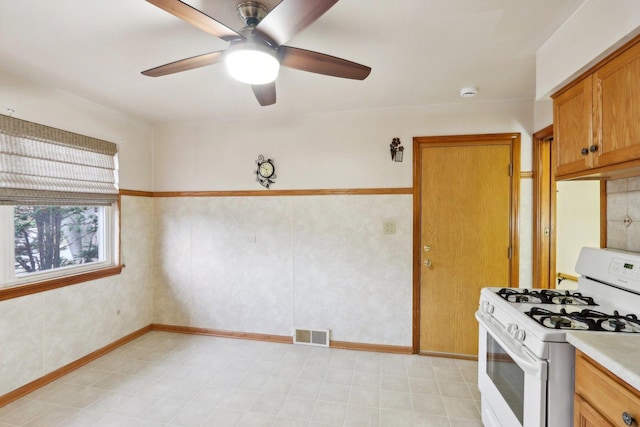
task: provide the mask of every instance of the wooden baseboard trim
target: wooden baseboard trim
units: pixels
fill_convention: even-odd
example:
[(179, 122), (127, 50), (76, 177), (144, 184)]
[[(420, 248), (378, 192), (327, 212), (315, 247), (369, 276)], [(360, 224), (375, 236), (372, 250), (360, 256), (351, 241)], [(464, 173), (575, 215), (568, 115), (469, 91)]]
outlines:
[(424, 351), (420, 351), (419, 354), (421, 355), (435, 357), (450, 358), (464, 360), (468, 360), (477, 361), (479, 356), (475, 355), (471, 355), (451, 353), (440, 352)]
[(403, 346), (385, 345), (377, 344), (359, 343), (342, 341), (338, 341), (330, 340), (330, 348), (364, 351), (388, 353), (401, 354), (413, 354), (412, 347), (408, 346)]
[(192, 327), (160, 324), (150, 324), (151, 330), (188, 334), (192, 334), (242, 339), (273, 342), (278, 343), (293, 344), (293, 336), (286, 336), (267, 334), (252, 333), (231, 331)]
[(148, 325), (109, 344), (79, 359), (53, 371), (31, 382), (0, 397), (0, 408), (42, 387), (71, 372), (101, 357), (119, 347), (143, 335), (151, 330), (151, 326)]

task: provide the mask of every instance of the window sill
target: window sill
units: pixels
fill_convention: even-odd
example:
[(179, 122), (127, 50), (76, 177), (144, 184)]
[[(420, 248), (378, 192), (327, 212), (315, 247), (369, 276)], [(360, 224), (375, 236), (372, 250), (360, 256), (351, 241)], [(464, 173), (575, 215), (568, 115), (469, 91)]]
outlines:
[(16, 298), (28, 295), (77, 284), (111, 276), (116, 275), (121, 273), (123, 265), (118, 265), (91, 271), (62, 277), (6, 288), (0, 288), (0, 301)]

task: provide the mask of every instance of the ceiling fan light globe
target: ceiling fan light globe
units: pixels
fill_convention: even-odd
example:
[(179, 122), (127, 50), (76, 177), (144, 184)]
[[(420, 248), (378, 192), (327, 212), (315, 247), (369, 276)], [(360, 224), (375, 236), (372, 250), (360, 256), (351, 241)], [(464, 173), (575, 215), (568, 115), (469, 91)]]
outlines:
[(275, 81), (278, 76), (280, 64), (274, 53), (265, 49), (257, 49), (245, 48), (243, 49), (237, 49), (227, 53), (225, 60), (226, 67), (230, 75), (235, 79), (243, 83), (254, 85), (258, 85), (267, 84)]

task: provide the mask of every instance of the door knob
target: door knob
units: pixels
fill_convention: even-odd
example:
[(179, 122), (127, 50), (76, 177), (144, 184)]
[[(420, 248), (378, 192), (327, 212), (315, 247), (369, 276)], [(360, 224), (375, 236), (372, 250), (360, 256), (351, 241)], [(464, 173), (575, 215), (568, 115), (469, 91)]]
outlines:
[(432, 265), (432, 264), (431, 260), (426, 260), (425, 259), (424, 264), (427, 267), (431, 267)]
[(427, 252), (429, 252), (431, 249), (431, 247), (427, 245), (424, 246), (424, 251)]

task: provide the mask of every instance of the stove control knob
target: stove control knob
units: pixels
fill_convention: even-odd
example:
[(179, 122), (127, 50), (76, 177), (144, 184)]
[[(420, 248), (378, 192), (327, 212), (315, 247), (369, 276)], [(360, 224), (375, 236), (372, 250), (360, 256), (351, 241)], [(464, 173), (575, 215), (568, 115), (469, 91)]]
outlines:
[(518, 328), (517, 324), (513, 323), (509, 323), (507, 326), (507, 331), (509, 335), (514, 336), (518, 329)]
[(514, 331), (513, 335), (514, 339), (515, 339), (519, 341), (524, 341), (526, 335), (524, 330), (522, 329), (518, 329)]
[(623, 412), (622, 417), (623, 421), (626, 425), (630, 426), (634, 425), (635, 421), (635, 419), (628, 413), (627, 412)]
[(488, 301), (483, 301), (481, 304), (481, 310), (489, 314), (492, 314), (494, 310), (494, 306)]

